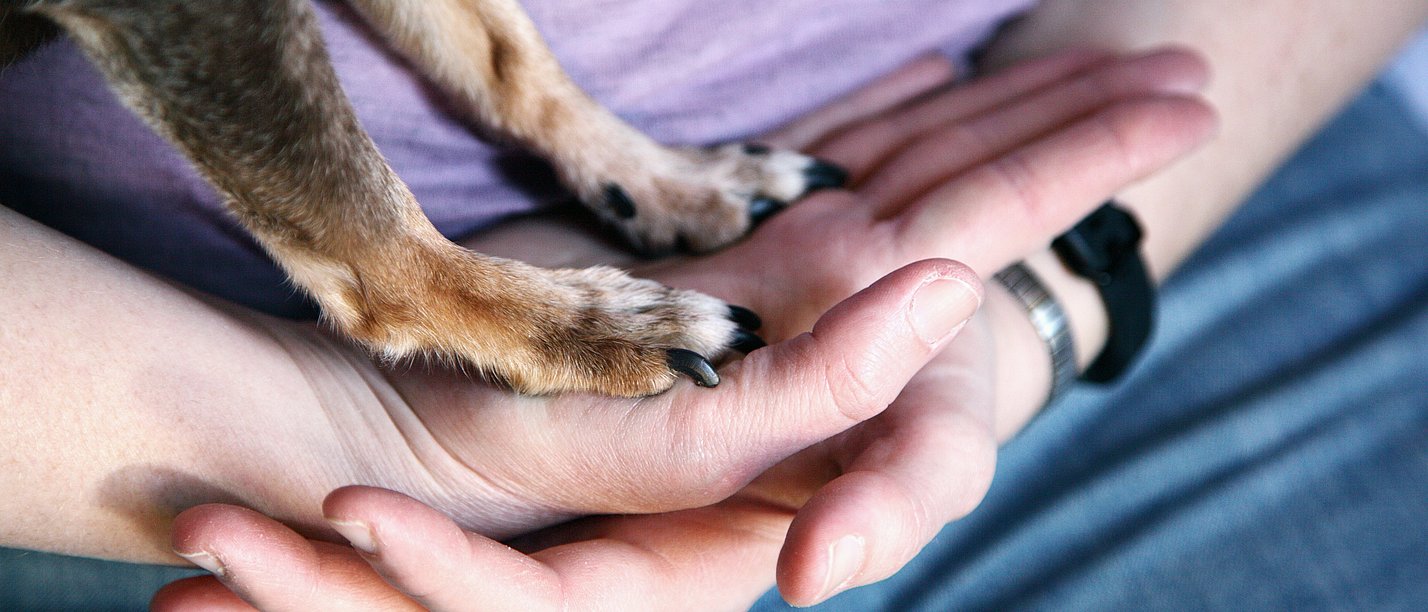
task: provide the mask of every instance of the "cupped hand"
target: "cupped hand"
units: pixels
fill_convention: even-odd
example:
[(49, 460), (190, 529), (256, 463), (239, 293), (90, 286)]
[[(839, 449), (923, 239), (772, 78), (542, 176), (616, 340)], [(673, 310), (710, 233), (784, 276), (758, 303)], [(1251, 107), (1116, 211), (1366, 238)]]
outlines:
[(188, 610), (266, 610), (270, 611), (359, 610), (511, 611), (746, 610), (765, 590), (787, 519), (784, 511), (731, 499), (708, 507), (670, 513), (580, 520), (561, 530), (575, 540), (528, 553), (462, 529), (448, 517), (407, 496), (383, 489), (349, 486), (332, 493), (324, 503), (325, 511), (360, 543), (350, 547), (305, 538), (278, 521), (244, 507), (215, 504), (196, 507), (181, 514), (175, 524), (174, 550), (191, 554), (214, 574), (177, 581), (158, 591), (150, 606), (157, 612)]
[(636, 400), (580, 395), (553, 397), (518, 396), (450, 372), (438, 370), (405, 371), (388, 377), (400, 401), (384, 405), (410, 451), (418, 457), (426, 481), (402, 489), (457, 517), (464, 525), (495, 537), (508, 536), (582, 515), (655, 512), (703, 506), (727, 498), (774, 464), (813, 443), (836, 434), (882, 410), (945, 342), (952, 329), (972, 317), (981, 300), (980, 283), (966, 266), (942, 260), (908, 268), (893, 286), (875, 285), (873, 290), (882, 300), (850, 302), (831, 309), (809, 331), (758, 350), (722, 369), (720, 386), (709, 390), (684, 381), (665, 394)]

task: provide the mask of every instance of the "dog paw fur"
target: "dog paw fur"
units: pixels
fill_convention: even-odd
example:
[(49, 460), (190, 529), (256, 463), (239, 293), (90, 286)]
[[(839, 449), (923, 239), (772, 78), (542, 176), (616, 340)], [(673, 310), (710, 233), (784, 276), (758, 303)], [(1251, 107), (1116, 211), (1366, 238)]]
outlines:
[(729, 144), (710, 148), (661, 148), (655, 153), (595, 172), (578, 173), (590, 177), (576, 188), (591, 209), (622, 232), (632, 245), (647, 254), (661, 254), (677, 249), (700, 252), (716, 249), (740, 239), (756, 224), (814, 190), (842, 187), (848, 174), (836, 166), (805, 155), (754, 144)]
[(668, 390), (683, 373), (700, 386), (713, 387), (720, 382), (712, 364), (733, 350), (746, 353), (765, 345), (755, 332), (761, 322), (752, 312), (699, 292), (673, 288), (611, 268), (543, 269), (453, 248), (420, 268), (428, 274), (365, 279), (360, 293), (348, 293), (345, 307), (326, 311), (350, 313), (332, 318), (336, 325), (392, 360), (421, 355), (454, 360), (526, 394), (588, 392), (627, 397), (647, 396)]

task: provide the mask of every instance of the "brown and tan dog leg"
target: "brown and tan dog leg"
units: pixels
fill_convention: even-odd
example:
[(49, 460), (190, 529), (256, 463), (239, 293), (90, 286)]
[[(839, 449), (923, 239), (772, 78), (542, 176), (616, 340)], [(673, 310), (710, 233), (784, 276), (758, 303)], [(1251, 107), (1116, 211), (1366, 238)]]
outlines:
[(516, 0), (353, 0), (353, 4), (439, 86), (445, 89), (474, 119), (551, 160), (566, 184), (595, 212), (622, 230), (633, 243), (649, 252), (663, 252), (680, 243), (696, 251), (717, 248), (745, 235), (753, 222), (814, 189), (841, 186), (846, 175), (838, 168), (795, 153), (735, 144), (714, 148), (676, 148), (661, 146), (593, 101), (567, 77)]
[(610, 269), (548, 270), (465, 251), (439, 235), (357, 122), (329, 64), (311, 8), (305, 0), (31, 0), (25, 8), (60, 23), (102, 69), (122, 99), (179, 148), (227, 198), (229, 208), (287, 270), (295, 282), (317, 298), (328, 320), (376, 350), (394, 356), (429, 354), (459, 358), (525, 392), (592, 391), (631, 397), (667, 389), (677, 378), (671, 368), (687, 371), (704, 385), (718, 382), (701, 355), (715, 357), (731, 344), (748, 340), (724, 302), (693, 292), (675, 290)]

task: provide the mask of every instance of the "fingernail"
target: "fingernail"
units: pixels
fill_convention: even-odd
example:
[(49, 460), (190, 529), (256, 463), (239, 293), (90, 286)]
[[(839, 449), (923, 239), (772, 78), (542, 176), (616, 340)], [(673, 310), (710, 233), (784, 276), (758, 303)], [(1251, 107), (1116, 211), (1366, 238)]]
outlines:
[(823, 589), (817, 601), (823, 601), (848, 587), (855, 574), (862, 567), (864, 552), (864, 541), (861, 536), (853, 535), (846, 535), (830, 546), (829, 553), (829, 566)]
[(226, 570), (216, 557), (210, 553), (202, 551), (192, 553), (174, 552), (181, 557), (216, 576), (222, 577), (226, 575)]
[(958, 278), (943, 278), (931, 282), (919, 288), (913, 297), (910, 310), (911, 322), (918, 335), (929, 344), (935, 346), (946, 338), (970, 317), (977, 307), (979, 298), (970, 285)]
[(370, 526), (363, 522), (357, 521), (347, 521), (328, 519), (329, 524), (356, 549), (369, 554), (377, 554), (376, 546)]

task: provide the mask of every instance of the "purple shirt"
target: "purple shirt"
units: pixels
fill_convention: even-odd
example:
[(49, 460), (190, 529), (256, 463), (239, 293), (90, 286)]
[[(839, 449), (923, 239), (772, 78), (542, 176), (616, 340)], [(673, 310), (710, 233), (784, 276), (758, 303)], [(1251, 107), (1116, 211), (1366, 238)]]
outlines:
[[(522, 0), (570, 76), (605, 106), (664, 143), (706, 144), (744, 138), (806, 113), (921, 54), (938, 48), (959, 58), (987, 37), (996, 25), (1035, 0), (785, 0), (775, 3), (744, 0)], [(118, 102), (93, 67), (68, 40), (43, 47), (0, 74), (0, 203), (129, 261), (214, 294), (273, 313), (294, 316), (312, 313), (259, 248), (223, 211), (218, 196), (172, 148)], [(439, 96), (417, 78), (343, 5), (321, 0), (316, 5), (333, 64), (360, 119), (394, 169), (406, 180), (436, 226), (446, 235), (460, 238), (502, 219), (567, 199), (539, 161), (483, 143), (470, 128), (444, 112)]]

